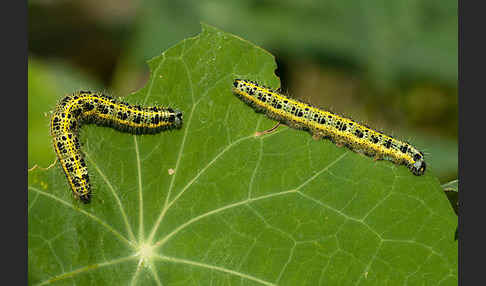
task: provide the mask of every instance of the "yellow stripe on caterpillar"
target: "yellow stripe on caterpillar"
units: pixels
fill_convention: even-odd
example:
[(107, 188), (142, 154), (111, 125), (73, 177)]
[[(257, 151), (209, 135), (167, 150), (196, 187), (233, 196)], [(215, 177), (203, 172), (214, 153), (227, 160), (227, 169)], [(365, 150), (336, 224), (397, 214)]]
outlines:
[(101, 126), (111, 127), (119, 131), (134, 134), (153, 134), (170, 129), (182, 127), (182, 112), (173, 109), (154, 106), (150, 107), (143, 107), (136, 105), (131, 105), (100, 93), (85, 91), (81, 91), (64, 97), (57, 105), (51, 117), (50, 130), (55, 151), (75, 197), (86, 203), (90, 202), (91, 190), (86, 164), (81, 151), (78, 136), (78, 130), (82, 124), (95, 124)]
[(337, 144), (346, 146), (356, 152), (378, 159), (383, 159), (391, 161), (397, 164), (405, 164), (416, 175), (423, 175), (426, 168), (423, 153), (410, 144), (396, 139), (352, 120), (318, 108), (298, 100), (290, 98), (273, 90), (260, 85), (255, 82), (236, 78), (233, 83), (233, 92), (257, 112), (265, 113), (270, 118), (276, 120), (293, 128), (307, 130), (314, 136), (320, 138), (328, 138)]

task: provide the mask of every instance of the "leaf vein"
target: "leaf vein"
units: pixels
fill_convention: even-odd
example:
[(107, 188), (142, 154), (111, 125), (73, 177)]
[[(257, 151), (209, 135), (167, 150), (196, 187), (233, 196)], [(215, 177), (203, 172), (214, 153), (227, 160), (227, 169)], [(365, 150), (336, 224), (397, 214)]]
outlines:
[(91, 165), (95, 168), (98, 173), (102, 178), (105, 182), (115, 198), (119, 207), (119, 209), (121, 213), (129, 235), (131, 240), (135, 241), (135, 238), (124, 209), (122, 204), (114, 188), (109, 180), (102, 170), (99, 167), (96, 163), (87, 152), (84, 152), (86, 156), (90, 161)]
[(48, 197), (68, 207), (85, 215), (91, 219), (97, 222), (107, 229), (107, 230), (111, 232), (117, 237), (121, 240), (128, 244), (128, 245), (134, 247), (133, 242), (132, 242), (126, 238), (120, 233), (96, 216), (79, 208), (75, 208), (70, 204), (59, 198), (51, 194), (44, 192), (33, 187), (28, 188), (38, 193)]
[(139, 198), (139, 242), (143, 241), (144, 234), (143, 205), (143, 198), (142, 181), (142, 177), (141, 166), (139, 150), (138, 146), (137, 137), (133, 135), (135, 148), (137, 167), (138, 180)]
[(154, 244), (154, 247), (159, 247), (180, 231), (190, 225), (204, 218), (238, 206), (244, 205), (251, 202), (269, 198), (297, 192), (296, 190), (289, 190), (285, 191), (276, 193), (272, 193), (268, 195), (264, 195), (259, 197), (248, 199), (238, 202), (227, 205), (211, 211), (205, 213), (195, 217), (182, 224), (170, 233), (160, 240)]
[(222, 267), (194, 261), (179, 258), (166, 256), (156, 255), (154, 256), (160, 259), (171, 262), (191, 265), (218, 271), (226, 273), (244, 278), (250, 280), (257, 282), (264, 285), (275, 285), (275, 284), (258, 278), (248, 274), (243, 273), (233, 270)]
[(65, 272), (57, 275), (51, 278), (37, 284), (39, 286), (53, 283), (54, 282), (68, 278), (74, 277), (74, 276), (94, 269), (98, 269), (101, 267), (103, 267), (117, 264), (134, 259), (136, 257), (132, 256), (127, 256), (108, 261), (107, 261), (100, 263), (96, 263), (79, 268), (69, 272)]

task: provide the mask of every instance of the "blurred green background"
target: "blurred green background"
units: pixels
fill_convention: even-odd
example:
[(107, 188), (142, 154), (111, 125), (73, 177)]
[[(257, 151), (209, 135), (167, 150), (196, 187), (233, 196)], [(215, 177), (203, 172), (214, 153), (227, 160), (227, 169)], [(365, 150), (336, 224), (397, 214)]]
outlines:
[(400, 1), (372, 0), (365, 1), (318, 0), (215, 0), (211, 1), (111, 0), (30, 0), (29, 4), (28, 125), (28, 168), (37, 165), (45, 167), (55, 159), (48, 131), (48, 113), (62, 95), (81, 89), (103, 90), (116, 96), (124, 96), (144, 86), (150, 75), (146, 61), (186, 38), (199, 34), (201, 21), (242, 37), (264, 48), (275, 55), (279, 67), (276, 73), (280, 76), (283, 89), (291, 95), (380, 129), (401, 139), (407, 140), (425, 152), (430, 171), (443, 183), (457, 178), (458, 158), (458, 120), (457, 97), (458, 61), (457, 0)]

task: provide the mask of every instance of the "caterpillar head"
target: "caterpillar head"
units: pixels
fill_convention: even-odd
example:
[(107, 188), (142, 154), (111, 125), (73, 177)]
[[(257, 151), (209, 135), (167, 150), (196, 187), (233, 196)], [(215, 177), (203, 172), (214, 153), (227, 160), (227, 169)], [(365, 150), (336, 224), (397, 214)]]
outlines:
[(182, 125), (183, 113), (177, 110), (175, 112), (176, 119), (175, 117), (175, 122), (176, 128), (180, 128)]
[[(85, 204), (86, 204), (90, 203), (91, 197), (91, 193), (89, 183), (85, 182), (88, 184), (84, 185), (78, 185), (75, 187), (75, 191), (73, 192), (75, 199), (79, 199), (80, 200)], [(72, 180), (75, 181), (77, 180)]]
[(413, 158), (415, 161), (415, 163), (411, 164), (409, 167), (413, 174), (418, 176), (423, 175), (426, 169), (426, 164), (424, 160), (424, 157), (422, 152), (415, 154)]
[(171, 113), (169, 117), (169, 122), (170, 122), (174, 123), (168, 128), (177, 128), (177, 129), (181, 128), (183, 120), (183, 115), (181, 111), (172, 109), (173, 108), (167, 108), (167, 111)]
[(75, 195), (76, 196), (85, 204), (91, 203), (90, 202), (91, 198), (91, 192), (90, 187), (89, 180), (90, 179), (86, 180), (84, 185), (80, 185), (77, 189)]
[(86, 204), (90, 202), (91, 196), (92, 195), (88, 192), (86, 193), (84, 193), (79, 196), (80, 200), (84, 203)]
[(183, 121), (183, 115), (181, 111), (177, 110), (174, 110), (170, 109), (168, 110), (173, 113), (173, 115), (171, 115), (171, 119), (169, 120), (174, 122), (174, 128), (178, 128), (177, 129), (181, 128)]

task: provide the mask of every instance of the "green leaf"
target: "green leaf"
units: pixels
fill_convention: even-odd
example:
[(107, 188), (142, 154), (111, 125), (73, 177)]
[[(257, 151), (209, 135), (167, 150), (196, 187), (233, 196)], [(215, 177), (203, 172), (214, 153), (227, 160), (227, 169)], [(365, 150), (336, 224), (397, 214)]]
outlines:
[(429, 173), (420, 177), (414, 176), (406, 167), (371, 159), (336, 146), (327, 140), (315, 141), (308, 133), (282, 126), (272, 133), (255, 138), (254, 133), (271, 127), (276, 123), (255, 112), (231, 93), (233, 78), (248, 78), (277, 89), (279, 81), (274, 72), (276, 65), (272, 55), (253, 44), (204, 24), (200, 35), (183, 41), (149, 62), (152, 76), (146, 87), (125, 99), (131, 102), (169, 106), (184, 111), (183, 129), (154, 135), (135, 136), (96, 126), (83, 126), (80, 136), (95, 190), (92, 203), (85, 205), (73, 199), (66, 180), (59, 167), (29, 172), (29, 280), (30, 284), (125, 285), (185, 285), (189, 284), (286, 285), (363, 285), (388, 284), (457, 285), (457, 242), (453, 239), (457, 220), (436, 178)]

